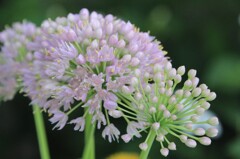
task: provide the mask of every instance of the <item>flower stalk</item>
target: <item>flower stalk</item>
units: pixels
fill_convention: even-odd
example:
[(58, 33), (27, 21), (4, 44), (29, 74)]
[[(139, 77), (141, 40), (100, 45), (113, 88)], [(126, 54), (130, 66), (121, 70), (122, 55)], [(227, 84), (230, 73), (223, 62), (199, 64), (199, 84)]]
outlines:
[[(95, 141), (94, 137), (95, 127), (95, 122), (93, 125), (91, 121), (92, 121), (92, 116), (88, 114), (86, 116), (86, 125), (84, 135), (85, 140), (85, 144), (83, 153), (83, 157), (81, 158), (86, 159), (95, 159)], [(87, 111), (86, 108), (85, 111)]]
[(50, 159), (50, 157), (48, 145), (46, 133), (44, 123), (43, 117), (39, 107), (37, 105), (33, 105), (33, 114), (35, 122), (36, 129), (38, 141), (40, 152), (41, 159)]
[(156, 133), (154, 129), (151, 129), (149, 132), (149, 133), (145, 142), (147, 145), (147, 146), (146, 150), (142, 150), (140, 155), (140, 159), (147, 159), (148, 156), (152, 145), (155, 139), (156, 135)]

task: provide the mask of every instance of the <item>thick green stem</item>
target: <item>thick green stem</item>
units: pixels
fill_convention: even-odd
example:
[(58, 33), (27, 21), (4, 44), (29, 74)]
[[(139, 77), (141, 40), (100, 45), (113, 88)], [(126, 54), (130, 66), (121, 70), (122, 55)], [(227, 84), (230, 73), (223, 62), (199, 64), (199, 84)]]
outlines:
[(95, 122), (93, 125), (91, 121), (92, 120), (92, 116), (88, 114), (86, 116), (86, 125), (84, 133), (86, 134), (84, 134), (85, 140), (85, 145), (83, 153), (83, 155), (82, 159), (95, 159), (95, 143), (94, 138), (95, 126)]
[(155, 130), (151, 129), (150, 130), (150, 131), (147, 137), (146, 143), (147, 143), (148, 147), (145, 151), (143, 150), (142, 150), (140, 155), (140, 159), (147, 159), (147, 158), (149, 154), (149, 152), (153, 143), (153, 142), (155, 139), (156, 134)]
[(43, 117), (40, 109), (37, 105), (34, 105), (33, 107), (33, 111), (36, 129), (38, 141), (40, 151), (41, 159), (50, 159), (50, 155), (49, 152), (47, 139), (45, 129)]

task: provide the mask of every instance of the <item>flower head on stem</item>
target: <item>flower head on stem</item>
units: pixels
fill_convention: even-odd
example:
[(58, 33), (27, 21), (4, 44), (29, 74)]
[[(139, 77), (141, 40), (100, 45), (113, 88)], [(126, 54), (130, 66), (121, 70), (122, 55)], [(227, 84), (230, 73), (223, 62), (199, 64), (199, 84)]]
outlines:
[[(166, 62), (163, 66), (156, 64), (153, 67), (153, 73), (146, 76), (144, 72), (139, 74), (135, 77), (131, 78), (132, 83), (131, 83), (135, 91), (131, 94), (127, 94), (123, 92), (121, 96), (126, 100), (125, 105), (130, 110), (126, 116), (130, 121), (127, 128), (127, 134), (122, 135), (122, 139), (126, 142), (129, 142), (134, 136), (141, 137), (141, 132), (154, 132), (155, 140), (160, 143), (160, 152), (163, 156), (167, 156), (169, 154), (169, 150), (176, 150), (176, 144), (168, 139), (168, 136), (173, 136), (179, 139), (187, 146), (192, 148), (196, 147), (198, 141), (203, 145), (210, 145), (212, 140), (208, 137), (215, 137), (218, 132), (216, 128), (214, 128), (219, 122), (217, 117), (212, 117), (204, 121), (199, 121), (199, 117), (204, 114), (205, 111), (210, 108), (209, 100), (210, 102), (216, 98), (216, 94), (210, 91), (205, 84), (198, 85), (199, 80), (196, 76), (196, 70), (190, 69), (187, 74), (188, 78), (184, 83), (182, 87), (178, 87), (182, 80), (182, 77), (185, 73), (185, 67), (182, 66), (177, 69), (173, 68), (170, 62)], [(154, 140), (150, 143), (151, 134), (139, 146), (142, 151), (148, 150)], [(204, 128), (200, 127), (193, 129), (193, 124), (198, 125), (207, 124), (211, 126), (209, 129), (205, 130)]]

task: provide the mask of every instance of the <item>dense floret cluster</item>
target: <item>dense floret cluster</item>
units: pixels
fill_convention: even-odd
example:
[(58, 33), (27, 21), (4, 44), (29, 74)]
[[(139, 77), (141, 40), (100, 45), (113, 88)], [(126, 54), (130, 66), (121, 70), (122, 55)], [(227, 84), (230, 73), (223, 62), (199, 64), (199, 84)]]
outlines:
[[(36, 105), (51, 115), (50, 122), (55, 124), (55, 128), (62, 129), (67, 123), (74, 124), (74, 131), (84, 131), (86, 126), (86, 116), (92, 117), (90, 123), (100, 129), (103, 124), (102, 136), (110, 142), (118, 140), (121, 133), (115, 125), (111, 122), (112, 118), (121, 118), (127, 122), (127, 133), (121, 136), (127, 144), (134, 136), (140, 139), (142, 132), (147, 132), (148, 136), (144, 142), (139, 145), (140, 149), (144, 151), (149, 149), (154, 140), (160, 142), (161, 147), (160, 151), (163, 156), (167, 156), (170, 150), (177, 150), (174, 142), (168, 140), (167, 136), (171, 135), (178, 138), (189, 147), (196, 147), (197, 141), (204, 145), (212, 144), (210, 137), (215, 137), (219, 131), (214, 127), (219, 124), (216, 116), (203, 121), (199, 119), (210, 106), (209, 101), (216, 99), (216, 94), (210, 91), (204, 83), (199, 85), (199, 80), (196, 76), (196, 70), (190, 69), (187, 74), (188, 79), (180, 86), (185, 70), (185, 66), (174, 69), (160, 43), (148, 33), (142, 32), (132, 24), (116, 18), (112, 15), (104, 16), (95, 12), (90, 12), (86, 9), (82, 9), (79, 14), (70, 14), (66, 17), (60, 17), (53, 20), (45, 20), (38, 29), (34, 24), (28, 22), (16, 23), (11, 27), (0, 33), (1, 50), (0, 55), (0, 98), (4, 100), (12, 99), (15, 93), (20, 89), (32, 100), (32, 105)], [(204, 124), (211, 125), (208, 129), (200, 126)], [(73, 118), (72, 114), (77, 111), (78, 115)], [(192, 125), (201, 125), (196, 128)]]

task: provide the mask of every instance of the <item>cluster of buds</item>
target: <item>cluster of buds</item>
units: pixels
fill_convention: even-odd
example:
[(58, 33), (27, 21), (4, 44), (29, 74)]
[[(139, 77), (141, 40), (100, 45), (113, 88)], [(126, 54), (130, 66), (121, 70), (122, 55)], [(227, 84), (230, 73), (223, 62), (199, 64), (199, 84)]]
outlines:
[[(50, 122), (56, 124), (54, 128), (62, 129), (67, 123), (74, 124), (74, 131), (84, 131), (86, 123), (86, 117), (90, 115), (92, 124), (96, 124), (99, 130), (103, 124), (105, 126), (102, 132), (103, 138), (107, 138), (109, 142), (119, 139), (120, 132), (110, 120), (122, 117), (127, 123), (127, 134), (122, 135), (123, 141), (128, 142), (135, 136), (140, 138), (142, 132), (150, 132), (145, 141), (139, 145), (140, 149), (147, 150), (150, 138), (155, 139), (160, 143), (161, 147), (160, 151), (163, 156), (167, 156), (170, 150), (176, 150), (176, 144), (168, 140), (167, 136), (171, 135), (178, 138), (189, 147), (197, 146), (197, 141), (204, 145), (209, 145), (211, 141), (210, 137), (215, 137), (219, 131), (214, 127), (218, 124), (218, 118), (214, 117), (204, 121), (198, 119), (211, 105), (207, 102), (215, 99), (216, 94), (210, 91), (204, 83), (198, 86), (199, 80), (194, 69), (188, 72), (188, 78), (181, 88), (177, 88), (185, 72), (185, 67), (173, 68), (159, 42), (147, 33), (141, 32), (132, 24), (116, 18), (112, 15), (104, 16), (95, 12), (90, 12), (86, 9), (82, 9), (79, 14), (70, 14), (66, 17), (60, 17), (53, 20), (47, 20), (42, 23), (41, 27), (37, 28), (30, 22), (17, 23), (0, 34), (0, 40), (2, 44), (0, 58), (0, 98), (7, 100), (12, 98), (19, 88), (30, 97), (33, 103), (51, 115)], [(202, 125), (203, 123), (211, 126), (207, 129), (200, 127), (194, 128), (194, 125)], [(80, 110), (77, 117), (72, 117), (73, 112)]]
[(27, 47), (34, 52), (34, 60), (30, 69), (26, 69), (23, 75), (24, 86), (24, 90), (32, 100), (32, 103), (38, 105), (43, 109), (49, 112), (53, 116), (49, 119), (52, 123), (56, 123), (55, 128), (62, 129), (69, 120), (70, 114), (79, 108), (81, 110), (85, 109), (82, 115), (70, 120), (70, 124), (75, 124), (74, 130), (84, 131), (86, 115), (90, 114), (92, 117), (92, 123), (97, 123), (97, 128), (100, 129), (102, 124), (106, 126), (102, 133), (103, 138), (108, 137), (109, 142), (119, 138), (120, 132), (110, 120), (110, 117), (117, 118), (121, 117), (123, 113), (119, 108), (118, 102), (122, 102), (116, 94), (122, 90), (130, 92), (134, 91), (134, 87), (126, 87), (132, 84), (130, 80), (136, 70), (151, 71), (152, 66), (158, 63), (160, 64), (168, 60), (165, 56), (166, 52), (162, 50), (161, 44), (147, 33), (142, 32), (129, 22), (125, 22), (110, 15), (104, 16), (95, 12), (89, 13), (88, 9), (82, 9), (79, 14), (70, 14), (66, 17), (58, 18), (54, 21), (50, 20), (44, 21), (40, 29), (41, 34), (32, 42)]
[(32, 23), (24, 21), (23, 23), (14, 23), (12, 27), (7, 27), (4, 31), (0, 33), (0, 44), (2, 44), (0, 52), (0, 74), (1, 72), (0, 81), (0, 100), (4, 100), (4, 101), (12, 99), (17, 91), (21, 88), (21, 78), (22, 70), (27, 67), (28, 63), (32, 62), (32, 52), (30, 52), (27, 48), (27, 44), (33, 40), (36, 36), (38, 31), (35, 25)]
[[(218, 130), (216, 127), (218, 124), (218, 117), (211, 117), (207, 120), (202, 121), (200, 118), (204, 113), (204, 112), (210, 108), (210, 103), (208, 103), (216, 98), (216, 94), (210, 91), (205, 84), (201, 84), (198, 86), (199, 82), (199, 78), (196, 77), (196, 70), (190, 69), (187, 74), (188, 78), (183, 84), (182, 88), (177, 85), (182, 82), (182, 77), (185, 73), (185, 67), (181, 65), (178, 69), (172, 68), (171, 62), (167, 62), (163, 65), (155, 64), (153, 68), (153, 74), (149, 74), (148, 72), (142, 72), (139, 70), (135, 70), (135, 76), (131, 78), (131, 84), (134, 88), (134, 92), (130, 94), (122, 92), (121, 96), (124, 102), (122, 104), (127, 107), (126, 116), (128, 119), (127, 134), (122, 135), (122, 139), (126, 142), (129, 142), (134, 136), (141, 137), (141, 132), (148, 132), (153, 135), (156, 141), (160, 142), (161, 147), (160, 152), (163, 156), (167, 156), (169, 154), (169, 150), (176, 150), (176, 143), (169, 141), (168, 136), (173, 136), (179, 139), (187, 146), (193, 148), (197, 146), (197, 141), (203, 145), (210, 145), (212, 140), (208, 137), (214, 137), (218, 135)], [(147, 150), (148, 146), (148, 141), (150, 137), (148, 136), (144, 142), (139, 145), (140, 149)], [(208, 129), (204, 129), (204, 124), (210, 125)]]

